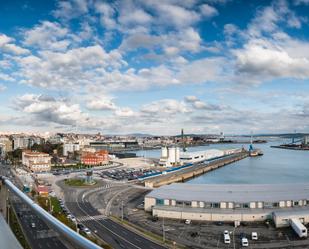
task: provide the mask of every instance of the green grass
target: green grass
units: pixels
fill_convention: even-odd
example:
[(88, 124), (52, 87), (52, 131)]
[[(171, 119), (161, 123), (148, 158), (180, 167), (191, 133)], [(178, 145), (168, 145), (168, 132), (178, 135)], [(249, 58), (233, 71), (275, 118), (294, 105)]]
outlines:
[[(89, 186), (89, 184), (85, 183), (86, 182), (82, 179), (78, 179), (74, 178), (72, 179), (65, 179), (65, 183), (66, 185), (76, 187)], [(93, 184), (91, 185), (93, 185), (97, 184), (95, 183)]]

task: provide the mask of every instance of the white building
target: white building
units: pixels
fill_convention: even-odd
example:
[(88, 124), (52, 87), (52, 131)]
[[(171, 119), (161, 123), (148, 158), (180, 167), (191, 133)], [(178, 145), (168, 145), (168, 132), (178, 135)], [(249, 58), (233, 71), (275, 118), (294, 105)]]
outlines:
[(19, 149), (27, 148), (29, 145), (29, 138), (27, 137), (14, 137), (13, 140), (13, 149), (15, 150), (21, 148)]
[(22, 154), (22, 164), (26, 166), (30, 171), (35, 172), (43, 172), (50, 171), (51, 167), (51, 158), (49, 155), (49, 154), (38, 152), (27, 151), (23, 151)]
[(180, 148), (178, 147), (162, 147), (161, 150), (161, 157), (159, 163), (161, 165), (167, 167), (169, 167), (177, 165), (180, 163)]
[(67, 144), (63, 144), (63, 154), (64, 156), (68, 156), (69, 151), (70, 153), (74, 153), (75, 151), (79, 151), (80, 149), (80, 145), (77, 143), (65, 143)]
[(183, 219), (213, 221), (226, 221), (230, 222), (239, 221), (263, 221), (267, 219), (273, 219), (277, 227), (287, 226), (290, 218), (298, 218), (305, 224), (309, 223), (309, 184), (304, 183), (284, 184), (192, 184), (176, 183), (158, 188), (149, 193), (145, 196), (144, 207), (145, 211), (152, 212), (153, 216), (177, 219)]

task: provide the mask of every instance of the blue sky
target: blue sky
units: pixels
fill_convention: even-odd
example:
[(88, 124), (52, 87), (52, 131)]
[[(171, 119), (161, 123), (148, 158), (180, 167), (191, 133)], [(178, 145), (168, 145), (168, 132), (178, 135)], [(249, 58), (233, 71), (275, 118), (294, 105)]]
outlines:
[(234, 134), (290, 132), (295, 130), (302, 132), (309, 132), (309, 0), (273, 1), (193, 0), (184, 1), (168, 0), (157, 1), (149, 0), (105, 1), (99, 0), (60, 0), (48, 1), (12, 0), (1, 1), (0, 8), (0, 120), (1, 130), (5, 132), (36, 132), (72, 131), (123, 134), (138, 132), (156, 134), (178, 134), (182, 127), (189, 133), (219, 133)]

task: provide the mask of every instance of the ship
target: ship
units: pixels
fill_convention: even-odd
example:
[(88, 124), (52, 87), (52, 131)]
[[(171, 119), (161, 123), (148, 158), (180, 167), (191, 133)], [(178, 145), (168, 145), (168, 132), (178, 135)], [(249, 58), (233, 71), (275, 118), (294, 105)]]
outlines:
[(262, 150), (258, 149), (251, 149), (253, 150), (249, 150), (249, 156), (252, 157), (262, 156), (263, 154)]
[(262, 150), (253, 148), (253, 144), (252, 133), (251, 135), (251, 140), (249, 148), (249, 156), (252, 157), (262, 156), (263, 155), (263, 151)]

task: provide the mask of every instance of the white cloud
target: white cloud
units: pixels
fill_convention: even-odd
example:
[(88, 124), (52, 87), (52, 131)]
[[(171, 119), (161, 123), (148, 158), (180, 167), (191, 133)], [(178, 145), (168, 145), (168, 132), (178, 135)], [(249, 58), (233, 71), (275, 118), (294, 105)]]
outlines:
[(100, 21), (103, 27), (107, 29), (112, 29), (116, 28), (117, 22), (116, 24), (115, 16), (116, 12), (114, 8), (110, 5), (102, 2), (96, 2), (95, 5), (96, 12), (100, 13)]
[(267, 40), (255, 39), (256, 40), (251, 40), (245, 45), (243, 49), (239, 49), (234, 51), (236, 58), (236, 68), (239, 73), (244, 74), (248, 74), (255, 78), (264, 78), (262, 79), (289, 77), (301, 79), (309, 78), (309, 74), (308, 70), (309, 64), (309, 57), (302, 56), (298, 56), (294, 53), (289, 52), (282, 47), (277, 44)]
[(189, 110), (186, 106), (184, 102), (180, 102), (176, 100), (172, 99), (165, 99), (161, 100), (155, 101), (145, 105), (141, 108), (141, 112), (145, 114), (155, 115), (158, 116), (167, 115), (180, 114), (189, 112)]
[(200, 20), (200, 15), (196, 12), (177, 5), (169, 4), (165, 4), (159, 3), (155, 5), (157, 13), (161, 22), (168, 26), (172, 26), (176, 28), (180, 28), (187, 27), (191, 25)]
[(120, 107), (115, 110), (115, 114), (117, 117), (124, 118), (132, 117), (136, 115), (136, 114), (131, 108), (127, 107)]
[(67, 36), (69, 33), (69, 29), (62, 27), (59, 23), (47, 21), (44, 21), (40, 24), (35, 26), (34, 28), (24, 31), (24, 42), (23, 40), (24, 45), (31, 47), (36, 47), (40, 49), (49, 50), (63, 51), (67, 49), (71, 43)]
[(204, 4), (200, 6), (200, 8), (201, 12), (204, 17), (209, 18), (216, 16), (219, 14), (216, 8), (214, 8), (214, 7), (207, 4)]
[(89, 101), (86, 105), (88, 109), (93, 110), (116, 110), (117, 107), (116, 106), (114, 102), (112, 102), (112, 100), (104, 98), (105, 97), (94, 97), (93, 95), (93, 99)]
[(54, 12), (53, 10), (53, 14), (56, 18), (60, 18), (65, 20), (69, 20), (79, 16), (87, 13), (88, 11), (88, 0), (71, 0), (67, 1), (65, 0), (61, 0), (57, 2), (57, 8)]
[(9, 53), (17, 55), (22, 55), (29, 54), (30, 52), (30, 51), (14, 44), (14, 39), (5, 35), (6, 34), (0, 34), (0, 50), (1, 50), (5, 53)]
[(19, 72), (20, 75), (23, 79), (22, 83), (45, 88), (56, 88), (69, 89), (67, 88), (78, 90), (79, 87), (84, 87), (96, 83), (96, 79), (100, 78), (108, 68), (119, 68), (123, 63), (121, 56), (117, 51), (112, 51), (108, 54), (100, 45), (94, 45), (96, 46), (83, 47), (72, 49), (62, 53), (58, 52), (44, 51), (40, 52), (38, 56), (29, 56), (17, 59), (18, 64), (21, 68)]

